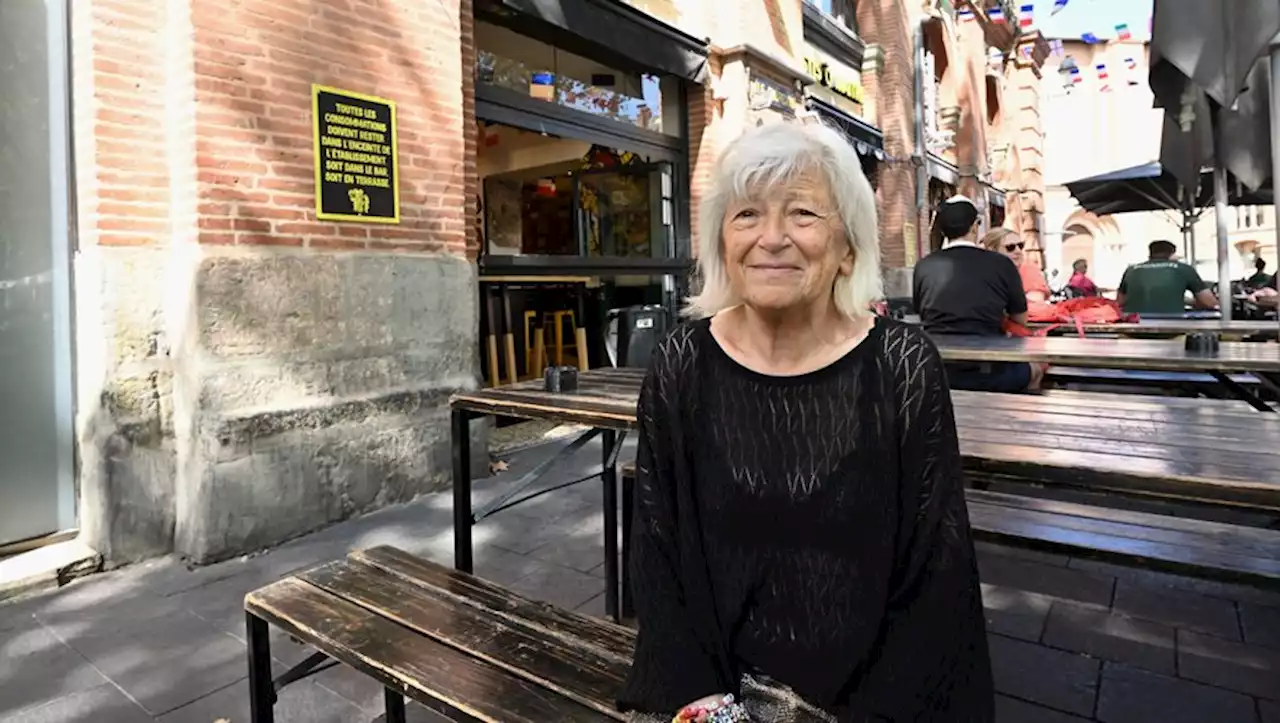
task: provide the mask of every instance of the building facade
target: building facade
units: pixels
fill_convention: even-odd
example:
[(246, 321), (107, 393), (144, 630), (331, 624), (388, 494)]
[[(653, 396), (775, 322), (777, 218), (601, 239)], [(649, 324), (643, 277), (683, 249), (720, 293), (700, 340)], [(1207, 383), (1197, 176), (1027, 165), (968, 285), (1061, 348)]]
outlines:
[[(1086, 259), (1096, 282), (1104, 289), (1115, 289), (1126, 267), (1147, 259), (1147, 244), (1158, 239), (1169, 240), (1179, 246), (1181, 258), (1194, 265), (1206, 281), (1217, 281), (1217, 226), (1214, 209), (1205, 209), (1192, 223), (1192, 244), (1184, 235), (1179, 212), (1155, 211), (1098, 216), (1081, 208), (1064, 185), (1068, 182), (1156, 162), (1159, 158), (1163, 111), (1153, 107), (1153, 97), (1148, 84), (1148, 47), (1140, 41), (1114, 41), (1092, 44), (1065, 38), (1061, 55), (1049, 57), (1043, 75), (1042, 106), (1046, 139), (1046, 270), (1065, 281), (1075, 260)], [(1272, 272), (1277, 266), (1275, 217), (1266, 207), (1241, 207), (1228, 209), (1229, 262), (1232, 278), (1246, 278), (1253, 273), (1253, 259), (1262, 257)]]
[[(606, 306), (672, 301), (682, 290), (702, 193), (719, 150), (749, 126), (782, 118), (818, 117), (847, 133), (877, 191), (883, 260), (892, 295), (909, 295), (911, 265), (930, 249), (931, 207), (954, 192), (978, 199), (989, 225), (1010, 225), (1036, 241), (1043, 207), (1038, 82), (1045, 41), (988, 15), (989, 5), (1016, 17), (1012, 3), (885, 0), (561, 0), (558, 12), (520, 0), (246, 0), (229, 5), (180, 0), (94, 0), (64, 4), (17, 0), (0, 5), (0, 32), (27, 65), (0, 64), (0, 85), (42, 101), (0, 108), (25, 134), (0, 154), (0, 181), (26, 166), (40, 166), (38, 194), (0, 185), (0, 225), (31, 253), (5, 257), (5, 276), (31, 280), (0, 287), (9, 315), (26, 292), (28, 327), (0, 326), (40, 360), (26, 376), (11, 375), (6, 393), (24, 403), (29, 435), (16, 443), (31, 461), (0, 507), (25, 512), (0, 519), (0, 545), (77, 526), (83, 540), (117, 563), (173, 552), (199, 564), (275, 544), (338, 520), (447, 486), (451, 474), (447, 398), (456, 390), (530, 377), (554, 354), (600, 365)], [(483, 457), (487, 428), (477, 423), (473, 451)]]

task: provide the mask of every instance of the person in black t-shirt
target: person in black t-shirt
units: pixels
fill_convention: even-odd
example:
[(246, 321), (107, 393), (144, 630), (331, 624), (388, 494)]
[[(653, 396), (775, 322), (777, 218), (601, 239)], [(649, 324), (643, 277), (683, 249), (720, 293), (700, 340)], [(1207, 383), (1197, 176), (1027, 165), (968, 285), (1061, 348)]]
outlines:
[[(937, 214), (937, 223), (945, 241), (942, 249), (927, 256), (915, 266), (913, 290), (914, 304), (928, 333), (986, 336), (1003, 336), (1002, 325), (1006, 316), (1021, 325), (1026, 322), (1027, 303), (1018, 269), (1007, 256), (978, 247), (976, 243), (979, 213), (973, 202), (963, 196), (956, 196), (943, 203)], [(982, 391), (1020, 392), (1039, 387), (1040, 368), (1026, 363), (966, 364), (948, 364), (948, 374), (952, 388)]]

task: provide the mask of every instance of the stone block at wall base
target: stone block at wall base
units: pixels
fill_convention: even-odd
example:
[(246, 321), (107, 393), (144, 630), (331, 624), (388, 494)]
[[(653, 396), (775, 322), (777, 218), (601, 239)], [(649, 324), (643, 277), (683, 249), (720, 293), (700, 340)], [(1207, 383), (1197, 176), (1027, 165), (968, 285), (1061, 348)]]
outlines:
[[(208, 255), (197, 264), (195, 326), (189, 335), (199, 361), (183, 367), (190, 425), (181, 451), (175, 551), (200, 565), (273, 545), (343, 519), (448, 487), (452, 476), (448, 396), (476, 384), (478, 319), (475, 269), (464, 260), (445, 256), (370, 254), (285, 253), (262, 255)], [(485, 458), (487, 437), (481, 433), (472, 448), (476, 457)]]
[[(478, 296), (474, 267), (463, 259), (445, 256), (188, 248), (96, 253), (77, 267), (81, 291), (80, 376), (81, 519), (86, 538), (113, 566), (175, 551), (198, 565), (275, 545), (340, 520), (447, 487), (452, 477), (448, 396), (476, 385), (478, 366)], [(473, 468), (478, 476), (488, 469), (487, 424), (477, 423), (472, 434)]]

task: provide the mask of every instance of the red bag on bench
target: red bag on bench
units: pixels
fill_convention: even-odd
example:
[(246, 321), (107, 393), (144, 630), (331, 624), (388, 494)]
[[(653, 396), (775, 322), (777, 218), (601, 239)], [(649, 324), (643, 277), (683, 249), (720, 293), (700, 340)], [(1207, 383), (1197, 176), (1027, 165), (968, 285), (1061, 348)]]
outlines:
[(1011, 336), (1023, 337), (1034, 336), (1045, 336), (1051, 331), (1066, 323), (1075, 323), (1079, 336), (1084, 337), (1083, 324), (1103, 324), (1133, 321), (1137, 321), (1137, 315), (1132, 314), (1126, 315), (1115, 301), (1100, 297), (1079, 297), (1055, 303), (1028, 302), (1028, 322), (1049, 323), (1053, 325), (1035, 331), (1031, 330), (1006, 318), (1001, 329)]

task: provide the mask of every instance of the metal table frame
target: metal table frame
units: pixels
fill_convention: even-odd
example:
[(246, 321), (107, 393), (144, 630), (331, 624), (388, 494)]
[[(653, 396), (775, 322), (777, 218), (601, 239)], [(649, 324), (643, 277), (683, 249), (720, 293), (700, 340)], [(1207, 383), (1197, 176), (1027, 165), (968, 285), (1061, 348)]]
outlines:
[[(618, 536), (619, 520), (617, 459), (626, 437), (626, 428), (593, 427), (524, 475), (506, 492), (477, 509), (473, 506), (470, 443), (470, 422), (474, 419), (492, 415), (454, 407), (451, 412), (452, 481), (455, 569), (469, 573), (474, 573), (472, 527), (487, 517), (545, 494), (599, 478), (603, 486), (604, 564), (606, 583), (605, 601), (606, 613), (615, 623), (631, 613), (629, 609), (621, 609), (619, 602), (621, 589)], [(546, 488), (530, 491), (555, 465), (575, 453), (596, 436), (600, 436), (602, 447), (601, 466), (599, 470), (583, 477)], [(624, 532), (630, 528), (624, 520)]]

